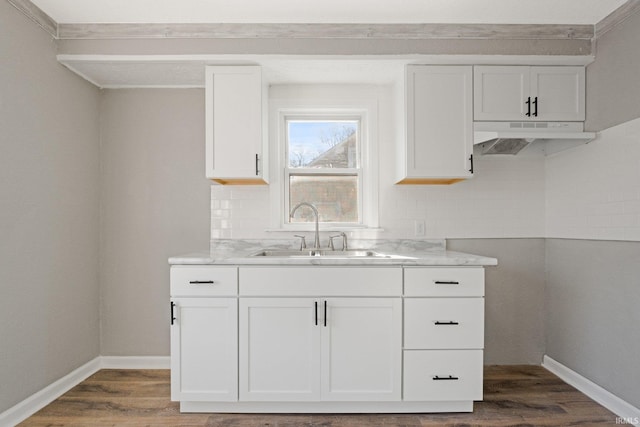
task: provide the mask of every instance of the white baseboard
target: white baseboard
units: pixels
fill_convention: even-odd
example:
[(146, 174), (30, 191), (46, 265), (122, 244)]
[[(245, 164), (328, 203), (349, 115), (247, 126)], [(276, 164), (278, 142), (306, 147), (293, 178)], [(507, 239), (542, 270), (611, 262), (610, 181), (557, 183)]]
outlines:
[(19, 403), (0, 414), (0, 426), (14, 426), (23, 421), (101, 369), (170, 369), (170, 357), (133, 357), (99, 356), (80, 367)]
[(100, 357), (97, 357), (29, 397), (11, 408), (0, 414), (0, 425), (5, 426), (14, 426), (29, 417), (90, 376), (101, 369)]
[(595, 401), (619, 416), (621, 419), (619, 424), (625, 424), (629, 425), (640, 426), (640, 410), (584, 377), (546, 355), (544, 355), (542, 366)]

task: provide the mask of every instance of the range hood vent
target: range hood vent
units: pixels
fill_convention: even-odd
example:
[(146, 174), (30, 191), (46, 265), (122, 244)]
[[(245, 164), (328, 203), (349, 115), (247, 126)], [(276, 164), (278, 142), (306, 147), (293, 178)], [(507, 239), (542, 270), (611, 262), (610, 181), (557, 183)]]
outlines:
[(594, 139), (596, 135), (592, 132), (583, 132), (583, 122), (474, 122), (474, 144), (481, 144), (481, 154), (504, 154), (515, 155), (534, 142), (539, 141), (545, 142), (544, 150), (547, 155), (556, 152), (581, 144), (585, 144)]

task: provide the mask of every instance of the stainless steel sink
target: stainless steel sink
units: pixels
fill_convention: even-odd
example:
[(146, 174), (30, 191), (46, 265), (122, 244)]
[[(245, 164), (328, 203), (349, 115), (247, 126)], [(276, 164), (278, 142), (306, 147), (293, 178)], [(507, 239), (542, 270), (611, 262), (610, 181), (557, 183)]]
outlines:
[(292, 258), (378, 258), (398, 258), (407, 259), (411, 257), (380, 253), (372, 250), (358, 249), (345, 250), (315, 249), (293, 250), (269, 249), (265, 249), (250, 255), (252, 257), (269, 257)]

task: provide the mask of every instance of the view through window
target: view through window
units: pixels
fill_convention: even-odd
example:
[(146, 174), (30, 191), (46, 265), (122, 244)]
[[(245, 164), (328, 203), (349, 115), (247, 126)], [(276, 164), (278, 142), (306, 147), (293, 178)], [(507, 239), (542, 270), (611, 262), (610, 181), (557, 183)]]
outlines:
[[(362, 224), (361, 203), (362, 176), (361, 171), (359, 126), (361, 122), (357, 119), (304, 119), (286, 118), (287, 144), (286, 188), (288, 207), (287, 213), (300, 202), (310, 202), (318, 208), (320, 222), (328, 223)], [(294, 218), (286, 221), (291, 223), (310, 222), (314, 220), (312, 212), (307, 209), (300, 209)]]

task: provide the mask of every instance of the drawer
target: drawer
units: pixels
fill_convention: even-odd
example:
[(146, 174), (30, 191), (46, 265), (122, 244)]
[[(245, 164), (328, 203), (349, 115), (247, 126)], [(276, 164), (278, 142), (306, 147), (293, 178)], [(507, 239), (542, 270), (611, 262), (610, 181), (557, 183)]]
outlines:
[(484, 298), (404, 298), (404, 349), (482, 349), (484, 345)]
[(408, 296), (445, 297), (484, 296), (484, 269), (481, 267), (432, 267), (428, 268), (404, 268), (404, 294)]
[(439, 401), (482, 400), (483, 394), (483, 350), (404, 350), (403, 401)]
[(185, 296), (233, 296), (237, 295), (238, 287), (238, 276), (236, 267), (185, 266), (172, 266), (170, 272), (170, 293), (172, 297)]
[(402, 296), (402, 267), (304, 267), (239, 267), (239, 291), (241, 296), (312, 296), (319, 297), (342, 296)]

